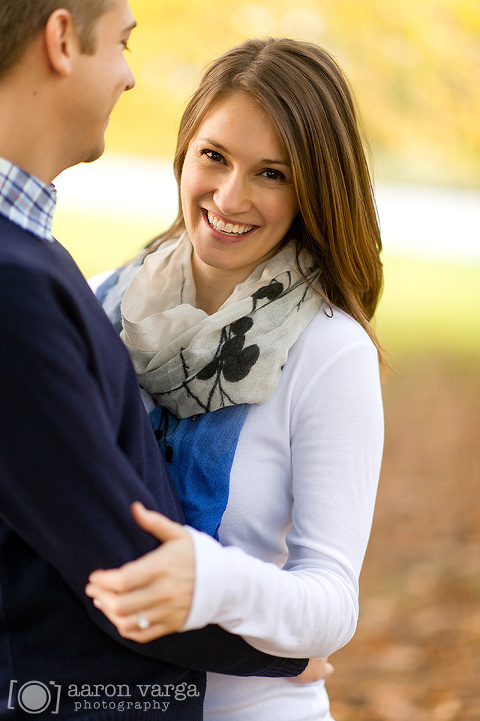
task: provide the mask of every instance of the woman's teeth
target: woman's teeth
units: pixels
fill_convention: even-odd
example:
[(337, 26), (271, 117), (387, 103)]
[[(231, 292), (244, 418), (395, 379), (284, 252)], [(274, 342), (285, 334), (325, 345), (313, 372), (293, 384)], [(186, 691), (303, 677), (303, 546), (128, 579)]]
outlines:
[(236, 224), (226, 223), (221, 219), (218, 218), (211, 213), (207, 211), (207, 216), (209, 224), (216, 230), (225, 234), (230, 235), (237, 235), (237, 236), (245, 234), (251, 230), (255, 227), (251, 225), (240, 225)]

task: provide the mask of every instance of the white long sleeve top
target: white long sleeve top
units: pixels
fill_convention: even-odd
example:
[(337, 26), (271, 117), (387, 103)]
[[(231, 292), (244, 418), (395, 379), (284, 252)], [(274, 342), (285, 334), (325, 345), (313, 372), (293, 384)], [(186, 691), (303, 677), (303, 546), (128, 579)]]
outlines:
[[(277, 390), (267, 402), (250, 408), (239, 439), (231, 473), (229, 502), (219, 529), (220, 544), (204, 534), (191, 530), (195, 548), (196, 584), (192, 608), (183, 631), (214, 623), (244, 637), (252, 646), (269, 654), (296, 657), (325, 657), (346, 644), (354, 634), (358, 613), (358, 579), (370, 532), (383, 447), (383, 415), (376, 348), (358, 323), (336, 308), (331, 318), (321, 309), (289, 352)], [(209, 674), (204, 718), (226, 721), (315, 721), (331, 719), (324, 683), (299, 685), (287, 679), (241, 678)]]

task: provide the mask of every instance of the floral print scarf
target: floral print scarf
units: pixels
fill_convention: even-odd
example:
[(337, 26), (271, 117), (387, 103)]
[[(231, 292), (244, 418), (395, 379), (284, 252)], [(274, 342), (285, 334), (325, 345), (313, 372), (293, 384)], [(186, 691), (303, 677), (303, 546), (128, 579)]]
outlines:
[[(321, 299), (296, 269), (294, 246), (290, 244), (255, 269), (246, 281), (238, 286), (217, 312), (209, 316), (202, 310), (195, 307), (195, 289), (191, 268), (192, 245), (185, 232), (178, 240), (160, 245), (158, 250), (148, 256), (126, 290), (121, 307), (123, 326), (121, 336), (130, 352), (142, 387), (163, 406), (179, 418), (186, 418), (238, 404), (263, 403), (271, 396), (277, 385), (290, 349), (320, 307)], [(317, 272), (307, 269), (308, 276), (314, 280)]]

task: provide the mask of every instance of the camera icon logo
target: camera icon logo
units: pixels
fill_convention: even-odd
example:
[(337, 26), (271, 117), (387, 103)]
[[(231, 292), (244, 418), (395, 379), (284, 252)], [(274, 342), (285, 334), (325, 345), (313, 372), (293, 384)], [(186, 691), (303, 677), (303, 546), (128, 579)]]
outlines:
[(18, 681), (12, 680), (10, 683), (10, 689), (8, 703), (8, 708), (11, 709), (15, 708), (14, 697), (16, 691), (16, 704), (25, 712), (31, 714), (39, 714), (49, 710), (53, 714), (58, 714), (60, 701), (61, 686), (52, 681), (50, 683), (51, 688), (41, 681), (32, 680), (25, 683), (17, 690)]

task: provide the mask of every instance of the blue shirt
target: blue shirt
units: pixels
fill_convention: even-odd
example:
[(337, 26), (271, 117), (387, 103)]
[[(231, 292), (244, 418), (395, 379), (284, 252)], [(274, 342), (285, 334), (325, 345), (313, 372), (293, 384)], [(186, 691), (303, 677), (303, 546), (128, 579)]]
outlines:
[(36, 177), (32, 176), (5, 159), (0, 157), (0, 213), (14, 223), (45, 241), (54, 242), (51, 228), (56, 202), (56, 189), (52, 183), (49, 187)]

